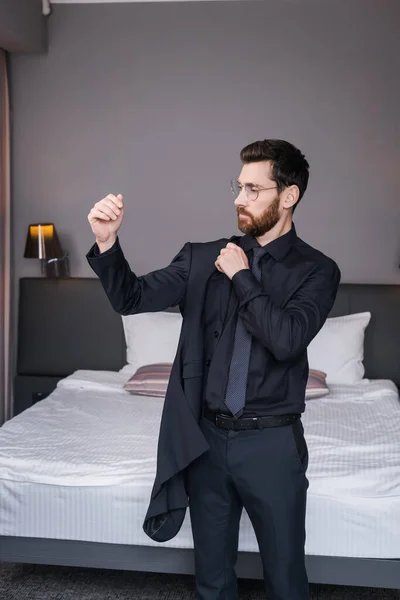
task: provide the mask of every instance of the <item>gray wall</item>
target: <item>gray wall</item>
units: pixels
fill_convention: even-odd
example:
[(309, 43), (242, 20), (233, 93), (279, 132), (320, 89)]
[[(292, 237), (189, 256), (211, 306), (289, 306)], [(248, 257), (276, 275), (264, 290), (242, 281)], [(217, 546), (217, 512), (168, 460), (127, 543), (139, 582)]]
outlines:
[(8, 51), (29, 52), (45, 52), (47, 39), (46, 34), (46, 19), (43, 15), (42, 8), (42, 0), (0, 0), (0, 47)]
[(86, 218), (92, 205), (110, 191), (126, 195), (126, 217), (120, 234), (125, 254), (138, 275), (167, 265), (186, 240), (203, 241), (236, 233), (236, 216), (228, 181), (240, 171), (239, 152), (246, 143), (269, 136), (288, 139), (305, 151), (311, 165), (310, 187), (295, 216), (299, 235), (338, 261), (345, 282), (400, 283), (399, 112), (400, 3), (396, 0), (298, 1), (266, 0), (262, 2), (217, 2), (55, 5), (49, 21), (49, 50), (47, 55), (13, 55), (11, 62), (13, 118), (13, 197), (15, 278), (40, 275), (39, 262), (22, 258), (27, 227), (30, 222), (55, 222), (64, 246), (70, 251), (73, 276), (93, 276), (84, 257), (93, 240)]

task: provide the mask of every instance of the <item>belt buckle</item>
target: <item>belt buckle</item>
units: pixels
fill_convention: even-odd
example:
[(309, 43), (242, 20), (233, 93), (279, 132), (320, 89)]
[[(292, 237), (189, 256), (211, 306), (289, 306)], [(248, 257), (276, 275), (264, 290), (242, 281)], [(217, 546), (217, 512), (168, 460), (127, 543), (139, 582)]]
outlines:
[(261, 418), (257, 417), (255, 417), (252, 419), (256, 421), (257, 428), (260, 430), (263, 429)]
[(221, 415), (218, 413), (216, 413), (215, 416), (215, 423), (217, 427), (222, 427), (221, 420), (222, 419), (223, 419), (222, 415)]
[(218, 413), (217, 413), (215, 417), (215, 424), (220, 427), (226, 429), (234, 429), (234, 425), (231, 418), (222, 414)]

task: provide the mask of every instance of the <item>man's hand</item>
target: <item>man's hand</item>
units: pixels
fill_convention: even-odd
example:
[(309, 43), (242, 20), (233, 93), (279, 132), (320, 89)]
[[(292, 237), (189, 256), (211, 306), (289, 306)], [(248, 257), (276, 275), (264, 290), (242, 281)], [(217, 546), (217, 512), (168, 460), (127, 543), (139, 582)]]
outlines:
[(120, 194), (116, 195), (112, 194), (108, 194), (105, 198), (95, 204), (88, 215), (88, 220), (96, 239), (100, 252), (103, 252), (112, 247), (117, 237), (117, 233), (122, 223), (124, 211), (124, 197)]
[(226, 247), (221, 249), (220, 255), (217, 258), (215, 265), (217, 269), (231, 279), (239, 271), (243, 269), (249, 269), (249, 265), (247, 257), (244, 251), (237, 245), (233, 243), (228, 243)]

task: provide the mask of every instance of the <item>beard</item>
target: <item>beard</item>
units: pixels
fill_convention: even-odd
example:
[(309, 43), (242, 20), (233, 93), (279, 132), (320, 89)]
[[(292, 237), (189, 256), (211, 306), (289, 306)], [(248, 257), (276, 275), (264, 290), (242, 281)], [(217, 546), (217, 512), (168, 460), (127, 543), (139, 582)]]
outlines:
[[(244, 209), (240, 207), (237, 209), (238, 221), (238, 228), (242, 233), (256, 237), (260, 237), (272, 229), (279, 221), (280, 217), (279, 208), (280, 199), (278, 195), (265, 212), (260, 217), (255, 217), (246, 213)], [(240, 215), (246, 215), (247, 219), (240, 219)]]

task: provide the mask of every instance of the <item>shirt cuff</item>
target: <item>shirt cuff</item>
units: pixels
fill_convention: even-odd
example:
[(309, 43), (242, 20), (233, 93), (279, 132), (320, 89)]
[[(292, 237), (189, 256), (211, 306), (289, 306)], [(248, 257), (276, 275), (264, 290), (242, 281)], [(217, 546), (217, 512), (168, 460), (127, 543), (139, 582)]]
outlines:
[(248, 302), (253, 298), (259, 296), (262, 291), (260, 284), (250, 269), (240, 269), (232, 278), (232, 282), (237, 296), (239, 300), (239, 308), (244, 304)]
[(96, 242), (91, 248), (87, 254), (87, 258), (99, 258), (107, 256), (115, 252), (120, 249), (120, 246), (118, 237), (117, 237), (115, 242), (114, 242), (113, 246), (106, 251), (102, 253), (101, 254), (98, 246)]

